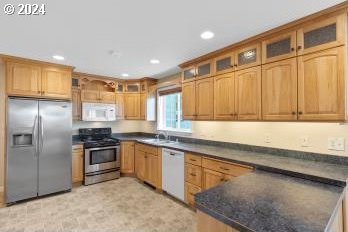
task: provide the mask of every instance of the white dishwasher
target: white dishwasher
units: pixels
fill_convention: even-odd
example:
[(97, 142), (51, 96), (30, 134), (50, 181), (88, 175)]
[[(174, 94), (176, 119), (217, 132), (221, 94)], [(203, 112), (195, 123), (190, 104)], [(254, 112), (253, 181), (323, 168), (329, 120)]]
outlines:
[(162, 148), (162, 186), (163, 190), (174, 197), (184, 201), (184, 152)]

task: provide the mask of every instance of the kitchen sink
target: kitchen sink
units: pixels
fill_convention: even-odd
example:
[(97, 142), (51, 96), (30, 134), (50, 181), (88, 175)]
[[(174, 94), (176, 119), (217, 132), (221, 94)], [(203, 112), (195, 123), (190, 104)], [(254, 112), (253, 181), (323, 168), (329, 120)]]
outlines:
[(164, 144), (177, 143), (174, 141), (166, 140), (162, 139), (158, 139), (154, 138), (155, 139), (142, 139), (141, 141), (149, 143), (160, 144)]

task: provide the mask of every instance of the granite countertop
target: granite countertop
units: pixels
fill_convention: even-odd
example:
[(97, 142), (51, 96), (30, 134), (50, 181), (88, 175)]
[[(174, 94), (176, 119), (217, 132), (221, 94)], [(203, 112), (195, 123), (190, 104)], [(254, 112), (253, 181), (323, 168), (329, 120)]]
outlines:
[(330, 163), (280, 156), (263, 153), (239, 150), (211, 145), (206, 145), (190, 143), (183, 143), (181, 142), (165, 144), (159, 144), (142, 141), (151, 137), (133, 135), (131, 136), (113, 136), (122, 141), (135, 141), (151, 145), (188, 152), (198, 153), (211, 158), (216, 158), (241, 164), (251, 166), (257, 169), (280, 173), (303, 178), (315, 181), (332, 184), (345, 187), (348, 175), (348, 166)]
[(241, 231), (278, 231), (290, 231), (309, 232), (326, 231), (326, 228), (330, 225), (343, 197), (344, 188), (284, 175), (257, 170), (248, 174), (236, 178), (230, 181), (201, 193), (196, 194), (195, 199), (197, 208), (203, 212)]
[[(122, 141), (134, 141), (155, 146), (200, 154), (207, 157), (215, 158), (255, 167), (255, 171), (233, 179), (233, 180), (203, 192), (196, 194), (195, 200), (198, 209), (227, 224), (241, 231), (325, 231), (326, 227), (331, 224), (331, 220), (344, 196), (344, 189), (348, 175), (348, 166), (343, 164), (296, 158), (261, 152), (240, 150), (229, 147), (196, 143), (177, 142), (161, 144), (143, 140), (154, 137), (134, 134), (130, 135), (114, 134), (113, 137)], [(77, 139), (74, 143), (80, 143)]]

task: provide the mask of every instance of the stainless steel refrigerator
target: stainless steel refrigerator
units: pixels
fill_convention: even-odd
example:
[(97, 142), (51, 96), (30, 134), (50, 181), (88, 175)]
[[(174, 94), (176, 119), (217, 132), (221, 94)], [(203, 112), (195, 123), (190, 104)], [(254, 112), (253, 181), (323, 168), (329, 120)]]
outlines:
[(7, 155), (6, 160), (7, 164), (6, 169), (6, 203), (12, 203), (26, 199), (58, 192), (70, 190), (71, 186), (72, 123), (71, 102), (26, 99), (14, 98), (9, 98), (7, 104)]

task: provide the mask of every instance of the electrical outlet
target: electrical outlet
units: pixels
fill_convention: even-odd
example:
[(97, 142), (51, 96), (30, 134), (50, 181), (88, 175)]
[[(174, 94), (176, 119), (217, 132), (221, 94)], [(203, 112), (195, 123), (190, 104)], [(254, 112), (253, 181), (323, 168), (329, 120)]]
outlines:
[(332, 137), (328, 138), (328, 149), (330, 150), (341, 151), (345, 151), (345, 138), (341, 137)]
[(302, 136), (301, 139), (301, 146), (304, 147), (309, 147), (310, 146), (309, 137), (307, 136)]
[(271, 138), (270, 134), (265, 134), (264, 142), (267, 143), (271, 143)]

